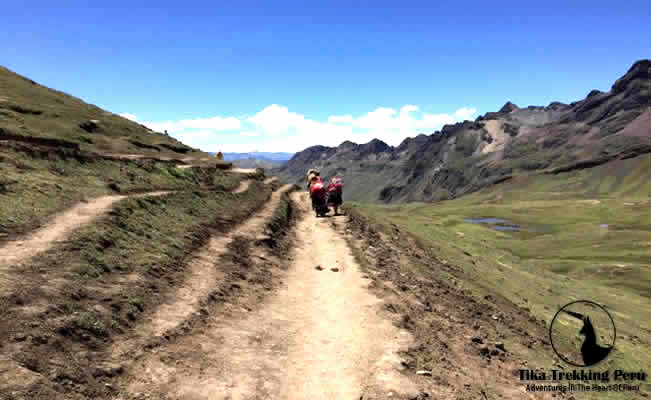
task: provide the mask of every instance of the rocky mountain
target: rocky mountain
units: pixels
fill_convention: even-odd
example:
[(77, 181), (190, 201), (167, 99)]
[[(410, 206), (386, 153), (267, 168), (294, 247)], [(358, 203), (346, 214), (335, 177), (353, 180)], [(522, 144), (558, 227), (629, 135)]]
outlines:
[(638, 157), (651, 152), (651, 60), (642, 60), (635, 63), (624, 76), (617, 80), (609, 92), (591, 91), (585, 99), (568, 104), (553, 102), (546, 106), (532, 106), (521, 108), (508, 101), (499, 111), (486, 113), (475, 120), (445, 126), (439, 131), (406, 139), (395, 148), (377, 139), (365, 144), (357, 144), (347, 141), (336, 147), (314, 146), (296, 154), (283, 166), (275, 170), (278, 175), (292, 182), (300, 182), (308, 168), (319, 168), (324, 176), (341, 175), (344, 179), (347, 199), (384, 202), (403, 201), (431, 201), (453, 198), (517, 176), (544, 173), (551, 174), (592, 167), (617, 159)]
[(263, 168), (267, 170), (280, 167), (283, 163), (281, 162), (276, 162), (268, 160), (251, 157), (252, 158), (241, 158), (235, 159), (231, 161), (234, 166), (240, 168)]

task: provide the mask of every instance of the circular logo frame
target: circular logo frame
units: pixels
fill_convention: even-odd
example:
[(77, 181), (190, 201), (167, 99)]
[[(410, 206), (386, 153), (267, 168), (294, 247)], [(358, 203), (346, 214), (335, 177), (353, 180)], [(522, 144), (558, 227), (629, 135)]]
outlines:
[[(576, 300), (565, 305), (558, 310), (551, 321), (549, 329), (549, 337), (552, 348), (557, 356), (566, 363), (575, 367), (580, 367), (580, 368), (593, 366), (607, 359), (611, 350), (614, 349), (617, 336), (616, 327), (613, 319), (610, 313), (601, 305), (592, 301), (586, 300)], [(568, 307), (580, 303), (588, 304), (595, 306), (602, 310), (610, 319), (613, 331), (613, 340), (610, 346), (610, 349), (604, 357), (592, 363), (582, 365), (571, 361), (564, 357), (555, 346), (552, 333), (555, 321), (559, 314), (564, 311)], [(589, 322), (589, 317), (583, 316), (588, 319)], [(585, 318), (584, 323), (585, 325)]]

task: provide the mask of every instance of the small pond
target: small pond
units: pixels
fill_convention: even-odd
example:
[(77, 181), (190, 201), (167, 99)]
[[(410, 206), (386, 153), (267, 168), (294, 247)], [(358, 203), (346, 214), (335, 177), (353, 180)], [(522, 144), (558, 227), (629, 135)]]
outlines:
[(520, 226), (509, 221), (499, 218), (495, 218), (490, 217), (486, 218), (481, 218), (477, 219), (469, 218), (463, 219), (467, 222), (475, 224), (486, 224), (491, 228), (495, 230), (502, 231), (511, 231), (516, 232), (521, 230)]
[(489, 217), (485, 217), (483, 218), (465, 218), (464, 221), (469, 223), (486, 225), (493, 230), (511, 232), (525, 232), (548, 233), (553, 233), (553, 228), (549, 225), (539, 225), (535, 224), (521, 225), (501, 218)]

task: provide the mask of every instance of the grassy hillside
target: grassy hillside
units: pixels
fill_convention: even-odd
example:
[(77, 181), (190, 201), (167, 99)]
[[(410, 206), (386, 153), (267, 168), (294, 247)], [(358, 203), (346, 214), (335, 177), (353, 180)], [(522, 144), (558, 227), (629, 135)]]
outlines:
[[(0, 398), (97, 398), (113, 389), (97, 380), (96, 369), (103, 367), (91, 358), (118, 336), (122, 339), (148, 314), (185, 283), (190, 256), (214, 235), (221, 236), (265, 205), (279, 183), (263, 184), (261, 173), (246, 174), (229, 172), (230, 163), (218, 162), (215, 157), (188, 147), (174, 139), (60, 92), (49, 89), (0, 67), (0, 246), (18, 238), (17, 247), (29, 248), (19, 239), (52, 220), (55, 214), (104, 195), (123, 195), (163, 190), (168, 192), (156, 197), (111, 197), (115, 202), (90, 223), (70, 226), (70, 232), (58, 234), (38, 256), (19, 261), (10, 260), (2, 266), (2, 294), (0, 300), (5, 323), (1, 324), (3, 357), (1, 369), (13, 376), (5, 375), (0, 386)], [(251, 180), (244, 191), (233, 191), (245, 179)], [(287, 222), (278, 217), (276, 231), (286, 228)], [(46, 338), (37, 342), (19, 338)], [(194, 168), (181, 168), (181, 164), (190, 164)]]
[[(212, 156), (189, 147), (168, 136), (154, 132), (141, 125), (61, 92), (47, 88), (0, 66), (0, 243), (37, 227), (53, 214), (86, 199), (108, 194), (140, 192), (162, 189), (192, 189), (200, 186), (229, 188), (236, 184), (236, 179), (217, 169), (227, 167), (229, 163), (220, 163)], [(208, 166), (204, 169), (181, 169), (176, 166), (182, 163)]]
[[(591, 169), (514, 180), (458, 199), (431, 204), (415, 203), (398, 206), (383, 206), (357, 203), (353, 207), (381, 223), (394, 224), (422, 238), (443, 259), (462, 268), (468, 278), (463, 284), (480, 297), (489, 292), (499, 292), (515, 303), (531, 310), (533, 315), (549, 324), (554, 314), (561, 306), (574, 300), (587, 299), (603, 304), (609, 309), (615, 320), (618, 336), (616, 350), (605, 364), (609, 369), (620, 368), (630, 370), (651, 370), (651, 357), (646, 350), (651, 340), (651, 156), (619, 161)], [(521, 231), (498, 231), (488, 225), (468, 223), (467, 218), (500, 218), (520, 227)], [(627, 398), (611, 394), (612, 398)], [(539, 365), (549, 369), (553, 365)]]
[(60, 140), (59, 146), (78, 146), (81, 150), (108, 153), (165, 154), (172, 156), (176, 155), (209, 156), (193, 149), (168, 136), (154, 132), (144, 126), (102, 109), (59, 91), (50, 89), (10, 71), (0, 66), (0, 140), (10, 136), (53, 139)]

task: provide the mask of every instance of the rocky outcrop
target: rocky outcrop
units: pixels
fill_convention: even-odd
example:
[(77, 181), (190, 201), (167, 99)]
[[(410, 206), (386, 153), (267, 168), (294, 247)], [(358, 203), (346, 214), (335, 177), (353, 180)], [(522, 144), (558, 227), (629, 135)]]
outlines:
[(509, 101), (499, 110), (499, 113), (509, 113), (514, 111), (519, 110), (519, 107)]

